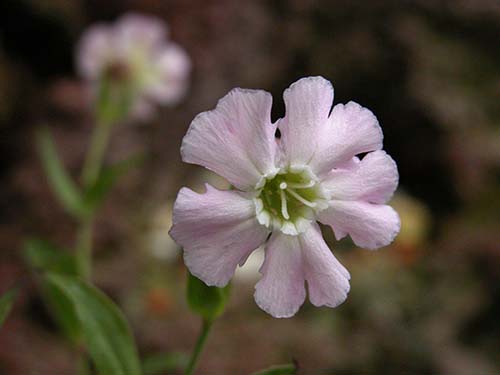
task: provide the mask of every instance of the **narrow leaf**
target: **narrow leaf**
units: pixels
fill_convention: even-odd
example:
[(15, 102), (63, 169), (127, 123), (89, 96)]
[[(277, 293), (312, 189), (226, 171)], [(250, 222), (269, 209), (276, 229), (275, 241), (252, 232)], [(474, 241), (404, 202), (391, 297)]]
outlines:
[(223, 313), (228, 299), (230, 287), (228, 284), (225, 288), (212, 287), (208, 286), (203, 282), (188, 272), (187, 293), (187, 297), (188, 303), (193, 312), (198, 314), (208, 321), (212, 321)]
[(46, 241), (36, 238), (32, 238), (25, 241), (23, 253), (25, 259), (32, 267), (44, 270), (45, 271), (53, 271), (61, 274), (72, 275), (74, 276), (78, 274), (77, 264), (74, 257), (65, 249), (61, 249)]
[(43, 129), (38, 133), (37, 140), (37, 144), (43, 167), (51, 187), (57, 197), (67, 212), (76, 217), (81, 217), (87, 214), (81, 195), (77, 186), (66, 171), (57, 154), (54, 142), (47, 129)]
[(252, 373), (252, 375), (293, 375), (297, 373), (297, 366), (294, 364), (286, 364), (282, 365), (278, 365), (272, 366), (266, 369)]
[(7, 316), (11, 310), (13, 305), (15, 296), (16, 296), (17, 292), (15, 289), (7, 291), (1, 298), (0, 296), (0, 327), (2, 326)]
[[(26, 241), (24, 245), (23, 254), (26, 262), (36, 269), (53, 272), (65, 275), (76, 276), (78, 272), (76, 261), (74, 257), (64, 249), (58, 248), (54, 245), (42, 240), (33, 238)], [(67, 337), (77, 344), (81, 335), (80, 324), (71, 300), (57, 288), (44, 280), (41, 290), (43, 299), (54, 318), (61, 329)]]
[(87, 189), (84, 194), (84, 201), (88, 210), (93, 211), (99, 206), (119, 178), (127, 173), (130, 169), (139, 165), (144, 159), (142, 155), (137, 155), (108, 167), (103, 168), (95, 184)]
[(100, 375), (140, 375), (141, 371), (136, 348), (130, 329), (122, 313), (114, 303), (98, 289), (74, 277), (58, 275), (53, 273), (46, 277), (47, 281), (53, 286), (58, 289), (71, 300), (81, 325), (83, 337), (92, 359)]
[(187, 354), (180, 352), (172, 352), (174, 353), (159, 354), (155, 354), (148, 357), (143, 360), (142, 367), (144, 375), (160, 375), (166, 373), (185, 368), (189, 360), (189, 356)]

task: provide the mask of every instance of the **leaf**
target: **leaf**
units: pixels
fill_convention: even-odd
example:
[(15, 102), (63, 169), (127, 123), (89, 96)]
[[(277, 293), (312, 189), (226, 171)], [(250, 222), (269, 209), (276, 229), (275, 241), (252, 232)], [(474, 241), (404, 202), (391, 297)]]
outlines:
[(111, 300), (100, 291), (91, 285), (71, 276), (65, 276), (52, 273), (46, 276), (47, 282), (70, 299), (74, 307), (81, 326), (83, 337), (91, 357), (100, 375), (137, 375), (141, 374), (140, 366), (135, 343), (128, 325), (121, 311)]
[(0, 298), (0, 327), (2, 326), (7, 316), (11, 310), (13, 305), (15, 296), (16, 296), (17, 292), (15, 289), (13, 289), (8, 291), (1, 297)]
[(108, 167), (103, 168), (95, 184), (94, 184), (85, 191), (84, 196), (84, 201), (85, 205), (89, 211), (94, 211), (102, 202), (117, 180), (132, 168), (138, 166), (145, 158), (141, 155), (135, 155), (135, 156)]
[(297, 368), (296, 364), (292, 363), (292, 364), (277, 365), (269, 367), (269, 368), (252, 373), (252, 375), (293, 375), (297, 373)]
[(33, 267), (47, 271), (57, 272), (57, 273), (76, 276), (78, 272), (76, 261), (74, 257), (70, 253), (63, 249), (61, 249), (46, 241), (36, 238), (32, 238), (25, 241), (23, 254), (28, 263)]
[[(60, 249), (46, 241), (33, 238), (25, 241), (23, 254), (26, 261), (34, 268), (57, 273), (65, 275), (74, 276), (78, 275), (78, 270), (75, 258), (64, 249)], [(66, 336), (76, 343), (78, 342), (81, 336), (80, 324), (72, 303), (70, 299), (63, 293), (48, 282), (44, 281), (42, 287), (42, 296), (49, 310), (60, 327)]]
[(187, 297), (188, 303), (192, 311), (198, 314), (208, 321), (212, 321), (223, 313), (226, 304), (229, 296), (230, 287), (229, 283), (226, 287), (222, 288), (208, 286), (203, 282), (188, 272), (187, 293)]
[(148, 357), (143, 360), (142, 367), (144, 375), (159, 375), (181, 369), (185, 368), (189, 360), (189, 356), (187, 354), (180, 352), (172, 352), (174, 353), (159, 354), (155, 354)]
[(85, 217), (88, 213), (85, 208), (82, 197), (78, 188), (64, 168), (57, 154), (54, 142), (47, 129), (42, 129), (37, 136), (37, 143), (39, 152), (43, 167), (51, 187), (56, 196), (67, 212), (78, 218)]

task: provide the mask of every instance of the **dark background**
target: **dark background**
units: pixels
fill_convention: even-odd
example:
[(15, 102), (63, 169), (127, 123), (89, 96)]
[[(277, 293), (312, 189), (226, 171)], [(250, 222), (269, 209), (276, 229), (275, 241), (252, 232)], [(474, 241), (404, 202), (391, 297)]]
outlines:
[(123, 308), (133, 328), (141, 355), (191, 349), (199, 328), (197, 319), (188, 310), (184, 301), (184, 268), (177, 249), (168, 237), (172, 201), (181, 185), (199, 189), (205, 179), (224, 187), (224, 183), (198, 168), (181, 163), (178, 146), (194, 115), (214, 107), (218, 99), (233, 87), (262, 88), (274, 94), (273, 119), (283, 116), (282, 91), (303, 76), (321, 75), (333, 82), (336, 102), (353, 100), (371, 109), (378, 117), (385, 135), (385, 149), (398, 163), (401, 184), (393, 203), (402, 217), (403, 229), (394, 244), (375, 253), (357, 249), (347, 240), (335, 243), (329, 230), (325, 232), (336, 255), (352, 274), (351, 292), (345, 304), (334, 310), (305, 305), (294, 319), (276, 320), (259, 310), (251, 298), (257, 275), (255, 267), (234, 280), (232, 301), (224, 317), (216, 325), (200, 365), (200, 374), (245, 374), (276, 363), (297, 360), (303, 374), (499, 374), (500, 364), (500, 3), (494, 0), (334, 1), (125, 1), (5, 0), (0, 3), (0, 122), (1, 162), (0, 207), (0, 293), (18, 282), (25, 287), (0, 335), (0, 374), (74, 374), (75, 353), (61, 336), (38, 294), (33, 276), (19, 256), (24, 238), (37, 235), (71, 248), (76, 224), (64, 214), (49, 190), (34, 148), (34, 131), (48, 124), (69, 170), (77, 177), (93, 124), (83, 86), (74, 71), (74, 46), (85, 27), (97, 21), (111, 21), (130, 10), (157, 15), (169, 23), (172, 39), (186, 49), (193, 62), (190, 90), (183, 103), (172, 108), (161, 108), (154, 120), (139, 125), (125, 124), (115, 130), (107, 157), (109, 162), (139, 151), (148, 155), (143, 165), (121, 181), (99, 215), (96, 233), (95, 281)]

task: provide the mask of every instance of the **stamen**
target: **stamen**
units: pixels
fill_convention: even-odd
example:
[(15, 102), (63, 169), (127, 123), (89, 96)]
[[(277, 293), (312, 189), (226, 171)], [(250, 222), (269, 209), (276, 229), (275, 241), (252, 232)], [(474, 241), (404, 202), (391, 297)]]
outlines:
[(287, 189), (287, 188), (289, 185), (285, 182), (281, 182), (279, 186), (280, 189), (283, 190)]
[(316, 203), (315, 202), (311, 202), (305, 199), (293, 190), (291, 189), (286, 189), (286, 193), (287, 192), (295, 198), (305, 205), (309, 207), (314, 208), (316, 207)]
[[(287, 202), (284, 190), (280, 190), (281, 204), (281, 211), (282, 215), (286, 220), (290, 219), (290, 217), (287, 208)], [(281, 183), (280, 186), (281, 188)]]
[(288, 187), (295, 189), (303, 189), (310, 188), (314, 186), (316, 182), (312, 180), (311, 180), (307, 183), (287, 183)]

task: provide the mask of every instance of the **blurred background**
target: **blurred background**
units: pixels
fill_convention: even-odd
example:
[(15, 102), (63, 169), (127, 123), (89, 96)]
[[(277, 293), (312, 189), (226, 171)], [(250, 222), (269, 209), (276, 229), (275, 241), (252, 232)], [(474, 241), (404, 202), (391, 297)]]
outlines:
[(179, 250), (168, 236), (173, 198), (182, 185), (201, 191), (204, 180), (225, 188), (227, 184), (197, 167), (181, 163), (179, 152), (180, 142), (195, 114), (213, 108), (218, 100), (233, 87), (262, 88), (274, 94), (273, 119), (283, 116), (282, 91), (301, 76), (321, 75), (333, 82), (337, 104), (353, 100), (375, 112), (385, 134), (385, 149), (398, 163), (401, 181), (393, 202), (402, 219), (402, 231), (393, 244), (374, 253), (355, 248), (348, 239), (336, 243), (329, 229), (323, 231), (338, 258), (352, 273), (351, 291), (346, 302), (337, 309), (314, 308), (307, 302), (294, 319), (275, 320), (256, 307), (252, 296), (261, 254), (257, 253), (236, 276), (227, 313), (217, 322), (199, 366), (199, 374), (246, 374), (276, 363), (297, 361), (301, 374), (408, 374), (492, 375), (500, 373), (500, 2), (494, 0), (256, 1), (66, 0), (3, 0), (0, 4), (0, 140), (1, 148), (0, 221), (0, 293), (21, 280), (25, 287), (0, 335), (0, 374), (73, 374), (75, 357), (37, 293), (37, 285), (20, 255), (23, 239), (34, 234), (71, 248), (76, 224), (63, 212), (49, 189), (34, 147), (34, 132), (42, 125), (49, 126), (66, 165), (76, 176), (81, 166), (93, 124), (85, 89), (74, 70), (74, 46), (85, 27), (97, 21), (111, 21), (130, 10), (156, 15), (168, 23), (172, 39), (186, 49), (193, 62), (189, 93), (179, 106), (161, 109), (153, 120), (137, 125), (128, 123), (116, 128), (106, 158), (111, 163), (135, 152), (144, 152), (146, 161), (121, 181), (99, 214), (95, 242), (95, 282), (124, 309), (133, 329), (142, 357), (161, 352), (190, 351), (200, 328), (198, 318), (190, 313), (184, 300), (185, 272)]

